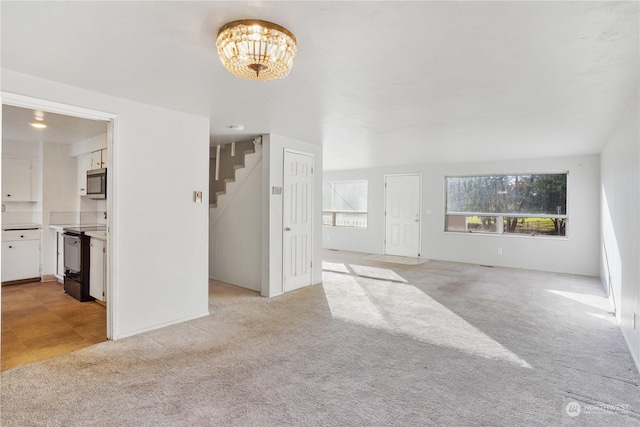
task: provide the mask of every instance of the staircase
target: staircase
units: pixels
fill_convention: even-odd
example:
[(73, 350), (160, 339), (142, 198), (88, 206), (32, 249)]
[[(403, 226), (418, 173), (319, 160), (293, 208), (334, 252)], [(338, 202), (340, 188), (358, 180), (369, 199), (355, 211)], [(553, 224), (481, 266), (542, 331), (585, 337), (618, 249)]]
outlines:
[[(231, 144), (227, 144), (220, 147), (220, 159), (218, 163), (215, 157), (210, 158), (210, 204), (212, 219), (214, 223), (226, 206), (234, 197), (242, 186), (247, 178), (262, 158), (262, 148), (261, 144), (254, 144), (253, 140), (236, 142), (234, 148)], [(218, 172), (218, 179), (216, 179), (216, 163), (219, 164)], [(211, 150), (215, 153), (218, 149)]]

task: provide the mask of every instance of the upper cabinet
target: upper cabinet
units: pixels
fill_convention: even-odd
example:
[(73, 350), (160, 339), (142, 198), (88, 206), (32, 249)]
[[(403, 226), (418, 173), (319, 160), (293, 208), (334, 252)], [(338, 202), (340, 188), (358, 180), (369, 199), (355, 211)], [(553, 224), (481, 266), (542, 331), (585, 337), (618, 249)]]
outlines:
[(106, 148), (98, 151), (91, 153), (91, 169), (99, 169), (106, 168), (107, 166), (107, 152)]
[(26, 159), (2, 158), (2, 202), (31, 202), (31, 161)]
[(103, 149), (98, 151), (82, 154), (77, 156), (78, 174), (78, 191), (80, 196), (87, 196), (87, 171), (97, 169), (107, 168), (107, 149)]

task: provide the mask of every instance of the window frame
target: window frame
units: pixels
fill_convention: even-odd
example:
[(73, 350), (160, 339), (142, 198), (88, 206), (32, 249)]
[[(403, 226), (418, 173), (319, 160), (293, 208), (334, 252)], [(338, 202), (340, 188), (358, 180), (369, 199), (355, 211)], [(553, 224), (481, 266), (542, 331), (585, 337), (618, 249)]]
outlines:
[[(562, 171), (538, 172), (502, 173), (469, 174), (449, 175), (445, 175), (443, 180), (444, 196), (443, 232), (447, 233), (455, 233), (491, 235), (528, 238), (527, 237), (558, 239), (568, 239), (569, 233), (570, 196), (569, 198), (570, 176), (569, 171), (566, 170)], [(566, 214), (550, 214), (514, 212), (507, 213), (503, 212), (489, 213), (491, 212), (447, 212), (448, 200), (448, 191), (447, 180), (450, 178), (465, 178), (484, 177), (507, 176), (532, 176), (534, 175), (566, 175), (566, 182), (565, 197), (566, 203), (565, 210)], [(515, 218), (541, 218), (562, 219), (565, 221), (564, 228), (564, 235), (559, 235), (532, 233), (505, 232), (504, 227), (504, 222), (506, 218)], [(476, 231), (468, 230), (465, 226), (465, 231), (451, 230), (447, 229), (448, 223), (447, 218), (451, 216), (466, 217), (495, 217), (497, 228), (496, 232), (486, 231)]]
[[(340, 180), (323, 180), (323, 187), (322, 226), (325, 227), (330, 227), (352, 229), (362, 229), (360, 230), (368, 229), (369, 190), (369, 180), (365, 179), (342, 179)], [(366, 197), (367, 209), (363, 211), (359, 210), (329, 209), (325, 209), (324, 204), (324, 189), (327, 183), (366, 183)], [(343, 225), (337, 224), (337, 219), (338, 214), (354, 214), (365, 215), (366, 226), (352, 225)], [(330, 214), (332, 219), (330, 224), (324, 223), (324, 218), (326, 214)]]

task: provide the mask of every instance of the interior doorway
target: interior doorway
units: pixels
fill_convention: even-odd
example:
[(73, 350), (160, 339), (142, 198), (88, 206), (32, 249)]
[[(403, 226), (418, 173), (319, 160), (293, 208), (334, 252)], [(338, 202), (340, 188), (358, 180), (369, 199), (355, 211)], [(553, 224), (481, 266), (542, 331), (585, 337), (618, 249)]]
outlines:
[(283, 269), (284, 291), (288, 292), (311, 284), (312, 278), (311, 272), (312, 254), (312, 227), (313, 177), (312, 173), (314, 160), (313, 155), (285, 149), (284, 156), (283, 223), (284, 227), (283, 234)]
[(400, 175), (385, 175), (385, 254), (390, 255), (413, 257), (419, 257), (421, 253), (421, 174), (404, 174)]
[[(113, 197), (113, 177), (105, 172), (107, 185), (102, 199), (96, 194), (87, 194), (87, 171), (100, 169), (111, 170), (113, 156), (115, 116), (109, 114), (2, 92), (1, 96), (2, 106), (2, 149), (3, 167), (6, 159), (28, 160), (29, 167), (26, 173), (16, 174), (14, 168), (3, 169), (2, 186), (25, 187), (26, 193), (17, 200), (9, 200), (3, 192), (1, 219), (3, 238), (29, 228), (22, 236), (32, 237), (35, 250), (30, 255), (38, 269), (29, 272), (11, 267), (17, 266), (15, 257), (6, 257), (8, 247), (2, 246), (3, 285), (0, 306), (2, 313), (2, 353), (3, 369), (62, 354), (111, 338), (115, 303), (111, 271), (113, 246), (110, 238)], [(87, 247), (96, 253), (87, 258), (85, 269), (87, 280), (91, 272), (92, 288), (81, 301), (65, 292), (65, 261), (62, 252), (65, 228), (89, 227), (94, 234), (83, 236)], [(10, 277), (4, 274), (6, 268), (18, 274)], [(13, 357), (4, 357), (10, 349)], [(15, 357), (18, 351), (23, 351), (22, 357)], [(87, 269), (91, 262), (95, 267), (91, 270)]]

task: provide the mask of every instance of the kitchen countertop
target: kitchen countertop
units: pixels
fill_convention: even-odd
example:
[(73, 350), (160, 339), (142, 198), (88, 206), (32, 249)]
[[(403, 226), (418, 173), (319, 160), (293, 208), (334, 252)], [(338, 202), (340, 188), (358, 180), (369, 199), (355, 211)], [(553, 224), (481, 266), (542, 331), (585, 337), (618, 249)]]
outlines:
[[(107, 232), (101, 230), (99, 231), (86, 231), (83, 233), (87, 236), (107, 241)], [(49, 228), (59, 232), (62, 232), (66, 228), (80, 227), (80, 224), (62, 224), (64, 225), (56, 224), (50, 224)], [(102, 223), (96, 226), (104, 226)], [(81, 226), (89, 226), (85, 224)]]
[(55, 224), (51, 224), (50, 223), (49, 228), (58, 231), (63, 231), (64, 228), (68, 227), (77, 226), (77, 224), (67, 224), (63, 225)]

